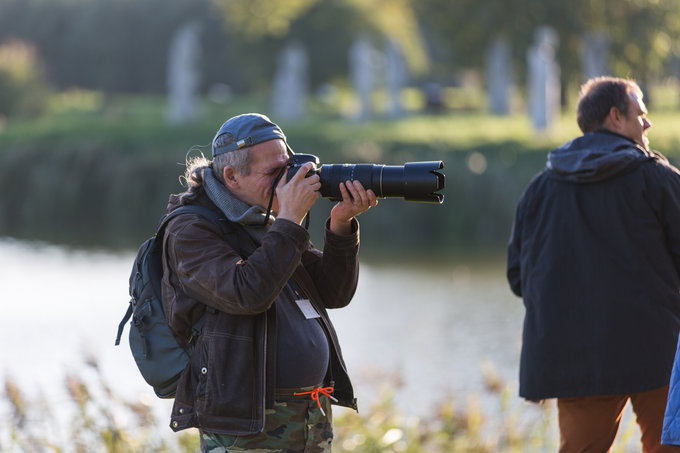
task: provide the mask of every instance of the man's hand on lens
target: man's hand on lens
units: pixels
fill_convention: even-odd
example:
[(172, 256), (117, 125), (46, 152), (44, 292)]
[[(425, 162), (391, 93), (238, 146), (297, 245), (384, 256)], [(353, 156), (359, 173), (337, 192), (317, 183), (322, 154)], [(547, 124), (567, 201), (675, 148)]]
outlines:
[(378, 201), (376, 195), (371, 189), (365, 190), (360, 181), (348, 181), (344, 183), (340, 183), (340, 189), (342, 196), (342, 201), (336, 204), (331, 211), (330, 230), (337, 234), (342, 234), (346, 235), (351, 233), (351, 220), (358, 215), (377, 205)]
[(301, 167), (288, 183), (286, 180), (287, 176), (285, 170), (283, 175), (276, 188), (276, 194), (279, 205), (279, 211), (277, 217), (289, 220), (300, 225), (305, 216), (320, 196), (319, 191), (321, 187), (320, 178), (318, 174), (306, 175), (311, 171), (315, 169), (315, 163), (309, 162), (301, 166)]

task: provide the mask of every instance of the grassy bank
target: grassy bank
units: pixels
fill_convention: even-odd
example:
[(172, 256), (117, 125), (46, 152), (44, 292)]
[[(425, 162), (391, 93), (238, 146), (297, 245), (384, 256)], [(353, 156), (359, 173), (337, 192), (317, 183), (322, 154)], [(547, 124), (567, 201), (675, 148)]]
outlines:
[[(540, 453), (557, 450), (558, 437), (555, 406), (553, 400), (540, 405), (518, 403), (513, 391), (490, 371), (483, 395), (442, 395), (425, 416), (406, 415), (396, 408), (394, 395), (399, 386), (385, 378), (376, 383), (376, 402), (359, 413), (342, 408), (334, 408), (334, 453)], [(0, 452), (87, 452), (130, 453), (134, 452), (185, 453), (198, 451), (199, 439), (195, 428), (174, 434), (167, 425), (168, 415), (155, 412), (152, 391), (137, 398), (122, 398), (104, 377), (96, 360), (89, 357), (78, 375), (68, 374), (60, 377), (69, 398), (59, 401), (57, 406), (37, 388), (30, 394), (10, 377), (5, 378), (0, 406)], [(626, 413), (612, 450), (617, 453), (640, 451), (639, 432), (631, 413)], [(486, 397), (492, 404), (480, 405), (481, 397)]]
[[(46, 451), (75, 452), (93, 451), (117, 453), (134, 452), (196, 452), (199, 443), (197, 430), (190, 430), (175, 434), (167, 426), (167, 413), (160, 420), (146, 394), (137, 399), (122, 398), (101, 374), (96, 360), (89, 358), (79, 375), (69, 374), (61, 377), (69, 399), (60, 401), (58, 409), (53, 408), (49, 398), (32, 398), (14, 379), (6, 378), (4, 384), (4, 398), (0, 398), (0, 413), (5, 420), (0, 429), (0, 450), (5, 451), (37, 452)], [(384, 453), (513, 452), (538, 452), (554, 450), (554, 406), (547, 404), (536, 411), (531, 418), (524, 417), (524, 411), (509, 403), (513, 398), (500, 382), (489, 381), (488, 391), (496, 400), (492, 413), (486, 413), (475, 398), (461, 402), (449, 395), (442, 395), (441, 403), (432, 407), (427, 416), (406, 416), (395, 408), (393, 392), (395, 388), (384, 382), (376, 387), (379, 396), (374, 404), (360, 413), (336, 407), (334, 421), (335, 440), (333, 450), (342, 453)]]
[[(97, 93), (67, 93), (54, 100), (50, 114), (34, 121), (10, 120), (0, 125), (0, 235), (88, 247), (133, 248), (151, 232), (165, 206), (168, 194), (183, 190), (178, 179), (187, 155), (210, 154), (209, 144), (216, 129), (228, 116), (249, 111), (267, 111), (266, 102), (256, 99), (234, 99), (226, 106), (205, 103), (200, 121), (188, 126), (171, 126), (165, 123), (163, 99), (132, 97), (108, 98)], [(378, 163), (400, 165), (408, 161), (443, 160), (446, 177), (445, 202), (439, 205), (406, 202), (400, 199), (381, 200), (381, 206), (362, 217), (365, 254), (379, 256), (402, 254), (498, 253), (507, 241), (515, 205), (524, 186), (544, 165), (546, 152), (578, 133), (571, 114), (566, 115), (552, 133), (535, 136), (525, 116), (497, 117), (467, 112), (455, 112), (439, 115), (410, 115), (395, 121), (376, 120), (361, 124), (342, 118), (317, 105), (307, 120), (293, 124), (281, 123), (295, 152), (317, 154), (323, 163)], [(673, 158), (680, 144), (680, 132), (676, 127), (680, 114), (668, 111), (652, 116), (655, 126), (651, 144)], [(332, 204), (322, 199), (312, 211), (313, 240), (319, 241), (318, 232)]]

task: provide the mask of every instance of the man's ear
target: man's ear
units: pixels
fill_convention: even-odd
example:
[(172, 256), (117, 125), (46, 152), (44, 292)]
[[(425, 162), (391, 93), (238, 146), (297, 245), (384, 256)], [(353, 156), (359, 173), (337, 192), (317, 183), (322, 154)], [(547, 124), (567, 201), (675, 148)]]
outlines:
[(620, 110), (616, 107), (612, 106), (609, 111), (607, 116), (603, 124), (605, 128), (614, 132), (618, 132), (620, 128), (624, 116)]
[(223, 178), (227, 187), (228, 188), (233, 189), (238, 187), (238, 177), (237, 173), (233, 167), (228, 164), (223, 170)]

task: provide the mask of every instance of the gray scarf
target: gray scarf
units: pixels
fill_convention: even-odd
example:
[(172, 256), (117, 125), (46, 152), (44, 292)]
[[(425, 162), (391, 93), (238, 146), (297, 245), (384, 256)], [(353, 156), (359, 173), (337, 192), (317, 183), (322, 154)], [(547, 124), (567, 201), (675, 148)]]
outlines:
[(268, 230), (275, 219), (270, 213), (266, 226), (263, 225), (267, 211), (262, 207), (256, 205), (251, 206), (235, 197), (226, 187), (225, 185), (216, 178), (211, 168), (206, 168), (203, 172), (204, 188), (207, 195), (210, 199), (224, 214), (230, 221), (241, 224), (258, 245), (261, 243), (261, 239)]

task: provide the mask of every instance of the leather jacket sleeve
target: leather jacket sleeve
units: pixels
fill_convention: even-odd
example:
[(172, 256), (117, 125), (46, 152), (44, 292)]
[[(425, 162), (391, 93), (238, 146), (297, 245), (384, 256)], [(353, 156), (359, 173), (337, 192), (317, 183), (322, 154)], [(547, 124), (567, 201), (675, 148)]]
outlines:
[(359, 238), (359, 228), (357, 219), (352, 220), (352, 234), (345, 236), (336, 235), (330, 231), (329, 221), (326, 222), (325, 231), (324, 251), (322, 253), (310, 245), (302, 257), (302, 264), (311, 276), (316, 287), (320, 289), (321, 301), (326, 308), (341, 308), (348, 305), (355, 292), (358, 280), (359, 264), (358, 260)]
[(275, 300), (301, 261), (314, 281), (328, 308), (340, 307), (348, 304), (354, 292), (357, 277), (358, 225), (355, 234), (342, 238), (326, 230), (325, 250), (327, 254), (311, 248), (308, 231), (293, 222), (281, 219), (275, 221), (268, 232), (263, 237), (261, 246), (254, 248), (245, 260), (224, 240), (216, 226), (197, 216), (185, 215), (173, 220), (168, 226), (165, 239), (165, 247), (168, 264), (175, 274), (170, 286), (179, 286), (178, 290), (195, 300), (232, 315), (251, 315), (265, 312)]

